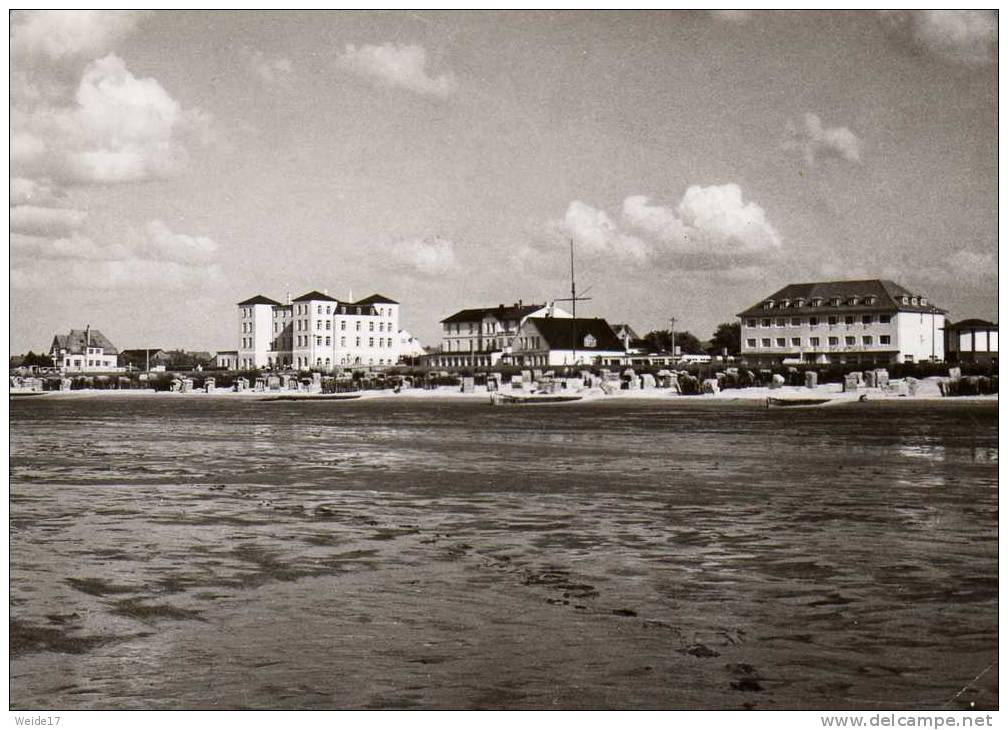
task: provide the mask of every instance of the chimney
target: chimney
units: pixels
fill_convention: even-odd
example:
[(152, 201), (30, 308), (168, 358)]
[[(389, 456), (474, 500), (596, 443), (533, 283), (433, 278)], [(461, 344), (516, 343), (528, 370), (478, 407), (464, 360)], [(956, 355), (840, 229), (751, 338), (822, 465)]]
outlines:
[(519, 299), (518, 302), (518, 306), (520, 309), (523, 303), (522, 299)]
[(289, 305), (292, 303), (291, 300), (291, 296), (289, 288), (289, 286), (286, 292), (286, 304)]
[(328, 290), (326, 287), (323, 291), (323, 292), (327, 297), (328, 295)]
[(90, 324), (87, 324), (85, 330), (86, 346), (90, 347), (91, 342), (90, 333)]

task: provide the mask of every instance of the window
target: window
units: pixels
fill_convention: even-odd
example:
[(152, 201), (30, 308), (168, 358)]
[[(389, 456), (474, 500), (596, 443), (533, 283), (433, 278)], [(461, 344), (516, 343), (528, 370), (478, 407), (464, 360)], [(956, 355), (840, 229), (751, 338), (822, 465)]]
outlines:
[(327, 315), (331, 314), (331, 306), (326, 306), (326, 310), (325, 311)]
[(822, 298), (813, 298), (811, 301), (811, 306), (813, 307), (817, 307), (821, 306), (822, 302)]
[(801, 345), (801, 338), (799, 337), (794, 337), (791, 339), (791, 343), (793, 347), (800, 347)]
[(813, 347), (819, 347), (820, 343), (820, 338), (818, 337), (811, 337), (810, 340), (810, 345)]
[(325, 339), (325, 344), (327, 347), (331, 345), (331, 338), (328, 336), (326, 336)]
[(831, 302), (832, 306), (840, 306), (841, 300), (839, 297), (835, 297), (831, 299)]
[(362, 325), (361, 321), (358, 320), (356, 323), (356, 331), (361, 331), (362, 327)]
[(345, 347), (346, 342), (346, 338), (345, 337), (341, 337), (340, 340), (340, 345), (341, 347)]
[(322, 337), (320, 336), (316, 336), (316, 344), (317, 346), (321, 346), (322, 344)]
[(872, 345), (872, 336), (868, 335), (864, 335), (863, 337), (862, 335), (862, 344), (868, 346)]
[(891, 335), (879, 335), (879, 345), (891, 345)]
[(771, 347), (771, 339), (769, 338), (762, 338), (761, 342), (763, 347), (767, 347), (767, 348)]
[(785, 318), (780, 318), (776, 319), (776, 326), (778, 327), (782, 327), (786, 326), (786, 322)]
[[(369, 331), (374, 331), (374, 322), (372, 321), (370, 322), (369, 323)], [(471, 331), (471, 326), (470, 328), (470, 333)]]
[(747, 346), (750, 347), (755, 348), (757, 342), (756, 338), (750, 338), (748, 339), (747, 340)]
[(879, 322), (882, 324), (889, 324), (891, 321), (891, 315), (887, 314), (882, 314), (884, 315), (879, 315)]
[(317, 330), (321, 330), (323, 325), (322, 322), (322, 320), (318, 320), (317, 323)]
[(853, 315), (849, 315), (845, 316), (844, 321), (846, 325), (853, 325), (854, 323), (854, 319)]
[(370, 338), (369, 339), (369, 347), (373, 347), (374, 345), (374, 338), (372, 337)]
[(340, 327), (341, 331), (345, 331), (346, 329), (346, 321), (344, 320), (340, 320)]
[(360, 337), (356, 337), (356, 346), (359, 347), (360, 347), (361, 343), (361, 339)]
[(786, 338), (780, 337), (781, 338), (776, 338), (776, 346), (779, 347), (786, 347)]
[(828, 324), (831, 325), (836, 325), (838, 321), (838, 317), (834, 315), (830, 315), (828, 318)]
[(845, 339), (845, 345), (850, 346), (852, 346), (856, 344), (856, 337), (854, 336), (846, 336)]
[(873, 320), (873, 319), (872, 315), (863, 315), (862, 318), (862, 323), (865, 324), (871, 324)]
[(769, 319), (763, 319), (761, 323), (761, 326), (765, 328), (769, 328), (771, 325), (771, 320)]
[(818, 326), (820, 321), (818, 317), (810, 317), (809, 320), (809, 325), (812, 326)]
[(748, 319), (746, 323), (747, 327), (756, 327), (757, 325), (757, 320), (753, 319)]
[(848, 304), (852, 306), (857, 306), (858, 302), (859, 301), (857, 297), (852, 297), (848, 299)]
[(829, 336), (828, 341), (829, 346), (833, 347), (838, 346), (839, 342), (839, 341), (838, 337), (830, 337)]
[(326, 329), (327, 331), (331, 330), (332, 321), (330, 320), (326, 320)]
[(317, 312), (320, 316), (322, 313), (322, 305), (318, 305), (317, 308)]

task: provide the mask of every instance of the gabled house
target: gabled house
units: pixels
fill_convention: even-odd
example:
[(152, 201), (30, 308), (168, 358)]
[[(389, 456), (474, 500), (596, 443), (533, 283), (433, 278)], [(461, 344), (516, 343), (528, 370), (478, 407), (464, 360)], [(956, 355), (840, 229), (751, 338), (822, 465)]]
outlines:
[(88, 324), (84, 330), (71, 330), (67, 335), (55, 335), (49, 351), (55, 366), (67, 372), (97, 372), (117, 370), (118, 350), (99, 330), (92, 330)]
[(119, 367), (135, 370), (143, 370), (166, 367), (171, 361), (168, 355), (162, 348), (130, 348), (120, 352), (118, 356), (118, 363)]
[(510, 351), (505, 360), (517, 366), (619, 365), (627, 354), (622, 341), (604, 319), (594, 318), (579, 318), (529, 317), (522, 324), (513, 340)]

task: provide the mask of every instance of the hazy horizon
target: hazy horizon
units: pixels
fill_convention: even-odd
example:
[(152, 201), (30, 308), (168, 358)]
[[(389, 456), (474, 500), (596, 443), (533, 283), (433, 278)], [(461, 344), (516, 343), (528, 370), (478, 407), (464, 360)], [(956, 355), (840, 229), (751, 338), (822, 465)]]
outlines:
[(708, 339), (716, 325), (789, 282), (885, 277), (926, 295), (954, 318), (997, 318), (997, 17), (994, 11), (804, 12), (581, 11), (537, 12), (333, 11), (329, 12), (19, 11), (11, 15), (11, 353), (47, 349), (54, 335), (91, 324), (121, 349), (141, 347), (217, 351), (237, 348), (237, 302), (259, 293), (279, 300), (315, 289), (360, 299), (377, 291), (402, 303), (400, 324), (427, 345), (440, 343), (439, 320), (459, 309), (569, 296), (568, 237), (577, 243), (579, 287), (593, 297), (577, 313), (630, 324), (640, 333), (675, 325)]

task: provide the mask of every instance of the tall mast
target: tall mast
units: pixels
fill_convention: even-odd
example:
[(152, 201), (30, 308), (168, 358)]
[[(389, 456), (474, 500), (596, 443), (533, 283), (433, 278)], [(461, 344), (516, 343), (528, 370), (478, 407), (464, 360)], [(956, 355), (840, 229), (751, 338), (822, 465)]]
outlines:
[(576, 294), (575, 279), (574, 256), (573, 236), (570, 240), (571, 280), (572, 323), (572, 366), (576, 361), (576, 303), (577, 299)]

